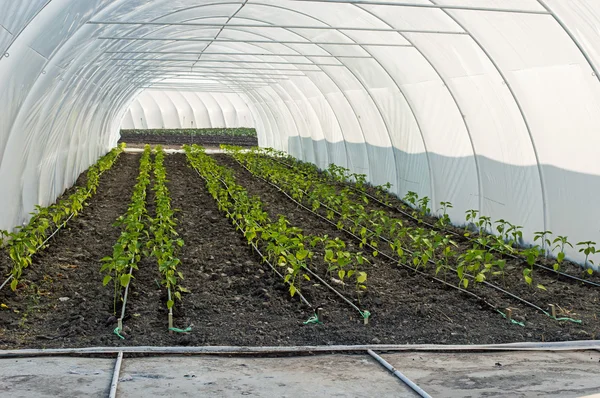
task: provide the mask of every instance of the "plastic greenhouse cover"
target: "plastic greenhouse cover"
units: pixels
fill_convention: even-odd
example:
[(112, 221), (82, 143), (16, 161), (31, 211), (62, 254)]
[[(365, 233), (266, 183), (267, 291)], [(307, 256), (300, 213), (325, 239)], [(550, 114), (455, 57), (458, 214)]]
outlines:
[[(466, 209), (477, 209), (494, 219), (504, 218), (522, 224), (527, 242), (532, 240), (534, 231), (550, 230), (576, 241), (600, 239), (600, 208), (595, 203), (600, 191), (599, 135), (600, 117), (600, 3), (595, 0), (371, 0), (152, 0), (0, 0), (0, 229), (10, 229), (26, 221), (35, 204), (48, 205), (76, 180), (77, 176), (117, 143), (120, 126), (142, 128), (173, 126), (183, 127), (256, 126), (261, 146), (270, 146), (324, 167), (333, 162), (367, 175), (372, 183), (392, 182), (392, 191), (402, 197), (408, 190), (454, 204), (449, 216), (460, 223)], [(582, 259), (575, 249), (568, 255)]]

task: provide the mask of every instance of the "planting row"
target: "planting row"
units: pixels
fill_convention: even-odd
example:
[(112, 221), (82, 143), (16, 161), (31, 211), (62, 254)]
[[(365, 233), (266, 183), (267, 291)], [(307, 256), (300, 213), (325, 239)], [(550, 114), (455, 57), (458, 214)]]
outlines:
[[(231, 169), (217, 164), (214, 159), (205, 154), (203, 148), (196, 146), (184, 146), (190, 163), (206, 181), (208, 191), (218, 203), (220, 209), (232, 222), (245, 238), (282, 278), (289, 287), (289, 292), (293, 296), (298, 292), (302, 298), (303, 283), (310, 283), (313, 278), (326, 285), (319, 274), (329, 277), (334, 275), (342, 281), (354, 286), (358, 301), (362, 292), (366, 290), (367, 275), (362, 266), (367, 261), (362, 252), (354, 253), (346, 249), (346, 242), (338, 238), (331, 239), (327, 236), (309, 235), (291, 224), (285, 216), (281, 215), (276, 221), (272, 221), (264, 210), (260, 199), (249, 195), (246, 190), (237, 183)], [(346, 299), (364, 318), (368, 318), (369, 312), (360, 309)], [(276, 269), (282, 269), (281, 273)]]
[(118, 305), (124, 303), (126, 298), (126, 290), (130, 283), (133, 273), (141, 259), (144, 241), (148, 234), (144, 234), (145, 226), (147, 188), (150, 183), (150, 174), (152, 166), (151, 159), (151, 146), (146, 146), (140, 160), (139, 173), (128, 208), (125, 214), (118, 218), (115, 225), (121, 228), (121, 233), (114, 246), (112, 255), (102, 258), (101, 272), (106, 274), (103, 280), (105, 286), (113, 281), (113, 308), (115, 315), (118, 310)]
[[(345, 185), (353, 192), (360, 192), (370, 200), (397, 211), (421, 224), (444, 231), (460, 239), (476, 242), (494, 252), (510, 257), (519, 256), (532, 267), (542, 260), (558, 273), (562, 273), (565, 260), (565, 251), (567, 247), (574, 248), (574, 244), (568, 240), (568, 236), (554, 235), (552, 231), (539, 231), (534, 233), (534, 240), (537, 244), (523, 249), (523, 240), (522, 227), (503, 219), (492, 221), (490, 217), (481, 215), (479, 211), (472, 209), (465, 211), (465, 228), (461, 231), (455, 229), (451, 224), (451, 220), (446, 211), (454, 206), (449, 202), (440, 202), (439, 206), (440, 217), (434, 217), (430, 207), (431, 203), (428, 197), (419, 197), (417, 193), (410, 191), (402, 199), (403, 203), (391, 196), (387, 190), (391, 187), (390, 183), (380, 186), (372, 186), (368, 185), (364, 174), (351, 173), (348, 169), (331, 164), (327, 170), (321, 171), (313, 164), (300, 161), (282, 152), (271, 149), (261, 149), (262, 153), (276, 159), (286, 160), (282, 164), (312, 178)], [(575, 245), (580, 253), (585, 256), (583, 273), (589, 275), (595, 274), (590, 266), (596, 263), (590, 256), (600, 252), (595, 246), (596, 242), (583, 240)], [(532, 281), (528, 271), (524, 271), (524, 278), (530, 285)], [(391, 203), (399, 203), (401, 208), (395, 208)]]
[[(100, 187), (84, 211), (54, 238), (49, 248), (35, 257), (14, 294), (3, 294), (0, 309), (0, 347), (37, 347), (151, 345), (286, 345), (436, 343), (459, 344), (590, 339), (597, 338), (599, 290), (566, 283), (544, 272), (536, 272), (535, 280), (548, 288), (546, 292), (523, 283), (518, 263), (507, 261), (503, 288), (545, 309), (555, 303), (556, 318), (580, 319), (582, 323), (560, 322), (481, 282), (459, 287), (457, 273), (448, 269), (445, 282), (441, 270), (437, 278), (431, 265), (416, 269), (412, 263), (401, 267), (388, 242), (373, 235), (364, 243), (358, 233), (338, 229), (338, 214), (331, 221), (323, 204), (313, 213), (307, 201), (292, 200), (288, 189), (254, 176), (227, 154), (207, 155), (195, 147), (196, 168), (185, 154), (162, 155), (160, 150), (143, 154), (123, 154), (110, 172), (103, 176)], [(115, 299), (113, 278), (103, 287), (100, 258), (113, 252), (126, 224), (111, 225), (130, 208), (133, 202), (144, 204), (139, 229), (136, 269), (124, 268), (128, 286), (115, 286), (123, 292)], [(328, 254), (341, 259), (363, 257), (363, 262), (328, 271), (327, 246), (319, 242), (311, 246), (314, 237), (325, 238), (332, 244), (345, 244), (341, 252)], [(174, 333), (166, 333), (169, 312), (178, 327), (194, 326), (193, 333), (178, 334), (189, 329), (168, 328)], [(364, 288), (356, 287), (356, 273), (347, 274), (353, 270), (368, 273)], [(170, 303), (165, 273), (170, 271), (176, 278)], [(293, 259), (305, 262), (294, 279), (289, 269)], [(145, 194), (132, 195), (141, 170)], [(174, 253), (159, 260), (152, 252), (161, 246)], [(405, 217), (403, 224), (412, 227), (425, 227), (428, 220), (419, 223)], [(287, 248), (297, 243), (302, 238), (305, 253)], [(369, 196), (369, 204), (363, 202), (366, 212), (378, 208)], [(367, 327), (358, 326), (367, 314), (366, 307), (371, 313)], [(252, 222), (254, 216), (261, 217), (261, 210), (267, 222)], [(296, 287), (292, 298), (290, 286), (284, 282), (285, 278)], [(458, 237), (456, 251), (466, 249)], [(510, 320), (503, 319), (496, 310), (503, 311)], [(359, 198), (355, 192), (348, 193), (351, 200)], [(182, 285), (189, 288), (189, 294), (177, 288)], [(346, 184), (333, 184), (337, 192)], [(112, 332), (128, 339), (119, 340)], [(254, 229), (255, 239), (248, 243)], [(160, 266), (171, 263), (177, 267)]]
[(51, 237), (66, 225), (68, 221), (77, 216), (83, 209), (89, 199), (95, 194), (99, 184), (101, 175), (112, 167), (118, 157), (123, 152), (125, 145), (121, 144), (100, 159), (88, 169), (86, 176), (87, 180), (84, 186), (77, 187), (71, 195), (48, 207), (37, 206), (28, 224), (23, 227), (17, 227), (15, 232), (0, 231), (0, 240), (8, 239), (5, 249), (7, 250), (12, 261), (12, 268), (8, 279), (0, 288), (10, 281), (10, 286), (13, 291), (17, 288), (20, 279), (24, 270), (32, 264), (32, 257), (46, 246)]
[[(169, 330), (180, 330), (173, 327), (173, 307), (176, 299), (181, 300), (181, 293), (188, 291), (178, 283), (183, 279), (183, 274), (176, 269), (181, 262), (176, 253), (185, 244), (175, 231), (176, 223), (167, 186), (166, 170), (164, 164), (164, 151), (159, 145), (155, 149), (156, 154), (153, 164), (151, 158), (152, 151), (150, 146), (146, 145), (140, 161), (139, 173), (127, 212), (118, 219), (115, 225), (121, 227), (121, 234), (113, 247), (112, 256), (103, 257), (101, 271), (106, 274), (102, 283), (106, 286), (112, 281), (114, 293), (113, 302), (113, 312), (116, 317), (120, 308), (121, 312), (115, 333), (120, 336), (127, 300), (129, 286), (140, 261), (144, 257), (152, 257), (156, 259), (159, 271), (162, 277), (161, 285), (165, 286), (168, 292), (166, 306), (169, 311)], [(151, 171), (154, 175), (154, 201), (156, 214), (153, 218), (147, 211), (147, 189), (151, 181)]]
[[(382, 210), (372, 207), (364, 189), (353, 189), (347, 185), (336, 186), (330, 182), (332, 178), (325, 178), (316, 173), (301, 173), (292, 168), (283, 165), (258, 148), (244, 153), (235, 148), (227, 148), (230, 154), (247, 168), (249, 172), (274, 184), (288, 194), (290, 198), (304, 204), (317, 214), (336, 224), (337, 228), (352, 234), (359, 239), (361, 246), (372, 248), (374, 257), (378, 255), (380, 242), (386, 243), (381, 248), (383, 255), (395, 257), (399, 264), (404, 265), (409, 264), (416, 270), (426, 271), (452, 281), (466, 289), (471, 287), (471, 283), (482, 284), (487, 288), (491, 288), (547, 314), (544, 304), (535, 304), (535, 293), (525, 291), (526, 300), (511, 293), (499, 286), (506, 285), (505, 280), (508, 271), (516, 268), (507, 266), (506, 251), (513, 250), (513, 245), (509, 242), (502, 242), (502, 249), (498, 248), (499, 240), (491, 245), (480, 236), (472, 242), (472, 246), (458, 245), (453, 234), (441, 232), (435, 228), (429, 228), (417, 218), (417, 222), (409, 223)], [(536, 261), (529, 261), (521, 271), (526, 283), (531, 286), (533, 282), (533, 265)], [(332, 167), (329, 175), (340, 176), (339, 171)], [(540, 290), (547, 290), (543, 283), (535, 283)], [(358, 185), (364, 187), (364, 177), (358, 180)]]
[(214, 128), (188, 129), (183, 128), (181, 129), (143, 129), (139, 130), (133, 129), (121, 130), (121, 133), (125, 135), (165, 135), (188, 136), (215, 136), (219, 135), (234, 136), (243, 136), (256, 137), (256, 130), (253, 128)]

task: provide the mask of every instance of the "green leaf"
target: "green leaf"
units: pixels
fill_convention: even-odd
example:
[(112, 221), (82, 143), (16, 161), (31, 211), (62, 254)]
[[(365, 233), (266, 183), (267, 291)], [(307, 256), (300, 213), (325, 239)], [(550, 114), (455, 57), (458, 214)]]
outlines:
[(17, 279), (13, 279), (13, 280), (10, 285), (12, 291), (15, 291), (17, 287), (18, 283), (18, 280)]
[(326, 261), (330, 261), (334, 256), (334, 254), (332, 250), (331, 249), (327, 249), (325, 252), (325, 259)]
[(481, 273), (480, 273), (476, 276), (475, 280), (480, 283), (484, 281), (485, 279), (485, 275)]
[(129, 283), (131, 278), (131, 274), (125, 274), (120, 277), (120, 282), (122, 287), (126, 287)]
[(377, 257), (378, 253), (378, 251), (373, 251), (373, 253), (372, 253), (374, 257)]
[(527, 275), (525, 275), (524, 278), (527, 284), (530, 285), (531, 285), (533, 281), (531, 277)]
[(296, 258), (299, 260), (302, 260), (306, 258), (308, 256), (309, 252), (309, 251), (305, 249), (301, 249), (303, 250), (299, 250), (296, 254)]
[(307, 274), (303, 274), (303, 277), (308, 281), (310, 281), (310, 278)]
[(469, 284), (469, 280), (465, 278), (464, 280), (463, 278), (463, 287), (466, 289), (467, 288)]
[(537, 288), (542, 290), (547, 291), (546, 287), (541, 284), (537, 284)]
[(340, 280), (343, 280), (346, 274), (346, 271), (344, 270), (339, 270), (338, 272), (338, 276)]
[(359, 272), (359, 276), (357, 278), (357, 282), (362, 284), (362, 283), (366, 282), (367, 278), (367, 274), (368, 273), (360, 271), (362, 272)]
[(106, 286), (112, 279), (113, 278), (109, 275), (106, 275), (103, 280), (103, 286)]
[(294, 296), (297, 291), (297, 290), (294, 285), (290, 285), (290, 289), (289, 290), (292, 297)]
[(168, 302), (167, 300), (167, 309), (171, 309), (174, 305), (174, 301), (173, 300), (169, 300)]

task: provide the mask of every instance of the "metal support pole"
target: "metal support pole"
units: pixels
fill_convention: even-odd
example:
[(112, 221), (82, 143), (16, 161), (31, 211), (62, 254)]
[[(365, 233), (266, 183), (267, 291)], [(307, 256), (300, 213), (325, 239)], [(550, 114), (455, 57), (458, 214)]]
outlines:
[(104, 40), (140, 41), (162, 41), (185, 42), (199, 42), (232, 43), (250, 43), (273, 44), (315, 45), (321, 46), (325, 45), (348, 46), (371, 46), (394, 47), (413, 47), (409, 44), (401, 43), (368, 43), (346, 42), (325, 42), (303, 41), (288, 41), (270, 40), (226, 39), (194, 38), (171, 38), (149, 37), (109, 36), (101, 36), (97, 39)]
[(356, 0), (291, 0), (289, 1), (323, 3), (348, 4), (373, 5), (401, 7), (424, 8), (450, 10), (481, 11), (524, 14), (545, 15), (550, 13), (543, 11), (528, 10), (509, 8), (485, 7), (450, 5), (438, 5), (427, 3), (394, 2), (385, 1)]

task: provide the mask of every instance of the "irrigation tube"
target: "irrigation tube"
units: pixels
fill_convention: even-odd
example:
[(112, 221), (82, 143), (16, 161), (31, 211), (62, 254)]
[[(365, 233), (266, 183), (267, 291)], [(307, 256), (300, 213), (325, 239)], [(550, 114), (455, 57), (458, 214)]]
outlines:
[(431, 398), (431, 396), (422, 389), (403, 374), (386, 361), (372, 350), (368, 348), (367, 352), (378, 362), (393, 374), (397, 377), (409, 387), (423, 398)]
[[(168, 330), (171, 331), (172, 331), (173, 327), (173, 312), (172, 308), (173, 307), (169, 308), (168, 317)], [(168, 301), (171, 301), (171, 291), (170, 286), (167, 290), (168, 296)]]
[[(290, 285), (289, 281), (285, 282), (285, 278), (284, 277), (268, 260), (260, 251), (253, 241), (251, 244), (253, 248), (259, 255), (270, 267), (286, 284)], [(298, 290), (297, 293), (302, 301), (306, 304), (309, 308), (314, 309), (314, 307), (307, 300)], [(237, 223), (236, 221), (236, 225), (238, 225)]]
[[(552, 316), (546, 311), (540, 307), (512, 293), (507, 291), (496, 285), (487, 281), (482, 281), (483, 284), (501, 292), (506, 295), (523, 303), (556, 320), (569, 320), (574, 322), (578, 322), (569, 318), (562, 319), (558, 319)], [(337, 225), (330, 220), (326, 218), (305, 206), (285, 192), (282, 188), (260, 176), (253, 173), (244, 165), (241, 162), (234, 158), (237, 163), (251, 174), (269, 184), (278, 190), (295, 203), (302, 207), (306, 210), (320, 217), (338, 228)], [(340, 217), (342, 215), (336, 210), (331, 208), (325, 204), (319, 201), (322, 206), (330, 210)], [(388, 239), (376, 234), (371, 230), (368, 227), (367, 230), (375, 235), (380, 239), (388, 243), (392, 243)], [(397, 261), (376, 248), (373, 248), (370, 244), (365, 244), (374, 250), (378, 251), (387, 258)], [(360, 238), (344, 228), (340, 228), (345, 232), (351, 234), (352, 236), (360, 241)], [(401, 248), (410, 254), (414, 253), (410, 250), (403, 247)], [(472, 275), (465, 273), (466, 276), (472, 279), (476, 278)], [(307, 192), (301, 190), (304, 194), (308, 196)], [(428, 262), (435, 265), (430, 259)], [(452, 270), (456, 272), (456, 269), (450, 268)], [(497, 310), (493, 305), (492, 307)], [(411, 266), (410, 268), (414, 270)]]
[(302, 354), (343, 352), (359, 352), (371, 349), (381, 352), (459, 352), (536, 351), (547, 351), (551, 352), (570, 351), (600, 350), (600, 340), (583, 340), (581, 341), (559, 342), (525, 342), (502, 344), (466, 345), (439, 345), (433, 344), (397, 345), (393, 344), (365, 345), (276, 346), (261, 346), (257, 347), (243, 346), (202, 346), (188, 347), (180, 346), (170, 347), (148, 346), (107, 347), (40, 349), (0, 350), (0, 358), (27, 357), (69, 355), (97, 355), (116, 354), (120, 352), (127, 354), (150, 354), (159, 355), (180, 354), (213, 355), (265, 355), (297, 353)]
[[(119, 333), (123, 328), (123, 320), (125, 316), (126, 302), (127, 304), (128, 293), (129, 287), (131, 283), (131, 278), (130, 278), (125, 289), (124, 295), (123, 298), (123, 302), (121, 312), (121, 316), (118, 320), (118, 325), (114, 332), (119, 338), (123, 339), (125, 338), (119, 334), (121, 333)], [(133, 264), (130, 268), (129, 274), (132, 275), (133, 269)], [(132, 264), (133, 262), (135, 258), (136, 257), (132, 258)]]
[[(414, 222), (423, 224), (430, 228), (443, 231), (467, 241), (472, 242), (473, 240), (465, 237), (458, 233), (449, 229), (439, 227), (424, 220), (420, 220), (401, 209), (384, 202), (374, 196), (351, 185), (347, 181), (345, 185), (356, 192), (362, 193), (381, 205), (397, 212), (409, 218)], [(555, 271), (555, 270), (538, 263), (534, 263), (535, 267), (542, 269), (551, 273), (589, 285), (593, 286), (600, 287), (600, 283), (586, 280), (576, 276), (559, 271)], [(298, 171), (307, 176), (307, 173), (294, 167), (294, 166), (270, 156), (267, 157), (272, 160), (293, 170)], [(524, 259), (513, 254), (508, 253), (502, 255), (509, 257), (522, 263), (527, 263)], [(488, 245), (484, 245), (488, 249), (493, 249)]]
[[(261, 252), (255, 244), (254, 242), (251, 242), (251, 245), (253, 248), (259, 255), (269, 266), (277, 275), (283, 279), (285, 284), (286, 283), (289, 287), (290, 283), (286, 282), (284, 277), (268, 260)], [(314, 309), (314, 308), (303, 295), (299, 292), (297, 292), (302, 302), (306, 304), (309, 308)], [(193, 167), (199, 176), (207, 183), (207, 179), (194, 167)], [(243, 230), (236, 220), (232, 219), (236, 225), (239, 230)], [(218, 198), (214, 198), (220, 205), (221, 203)], [(223, 181), (219, 179), (226, 187), (228, 186)], [(212, 176), (216, 178), (218, 177)], [(228, 193), (229, 195), (229, 190)]]
[(109, 398), (116, 398), (117, 389), (120, 371), (122, 363), (123, 357), (123, 351), (119, 351), (118, 354), (115, 365), (109, 393)]
[(368, 319), (370, 315), (370, 312), (366, 311), (361, 311), (359, 307), (358, 307), (347, 298), (332, 287), (328, 284), (320, 277), (315, 273), (308, 268), (305, 268), (311, 275), (317, 279), (324, 285), (331, 290), (337, 295), (341, 298), (353, 308), (357, 310), (365, 320), (365, 325), (368, 321)]

